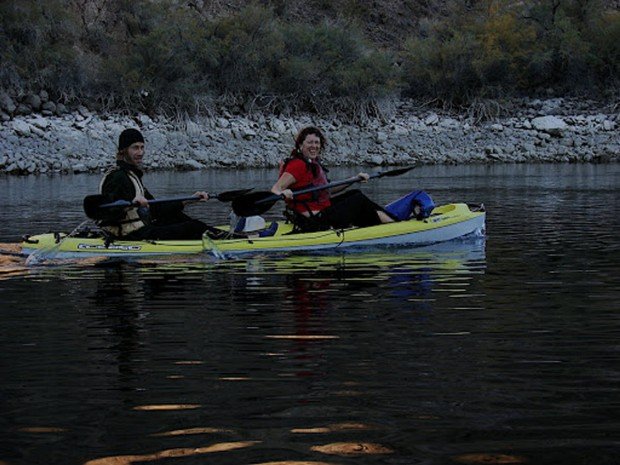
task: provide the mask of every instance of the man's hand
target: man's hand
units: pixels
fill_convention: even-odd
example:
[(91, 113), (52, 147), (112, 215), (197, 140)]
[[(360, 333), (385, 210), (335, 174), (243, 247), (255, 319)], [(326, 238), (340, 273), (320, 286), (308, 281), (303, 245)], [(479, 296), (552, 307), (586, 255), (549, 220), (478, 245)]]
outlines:
[(132, 201), (132, 203), (139, 205), (139, 206), (148, 208), (148, 201), (144, 196), (140, 195), (136, 195), (136, 196)]

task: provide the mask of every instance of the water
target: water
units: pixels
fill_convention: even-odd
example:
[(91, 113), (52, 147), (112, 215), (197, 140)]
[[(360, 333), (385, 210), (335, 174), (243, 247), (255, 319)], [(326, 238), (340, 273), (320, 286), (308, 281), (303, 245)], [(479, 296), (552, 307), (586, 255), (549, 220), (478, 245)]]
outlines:
[[(384, 249), (352, 254), (264, 257), (223, 262), (203, 258), (110, 265), (83, 263), (59, 266), (39, 266), (0, 275), (0, 464), (160, 463), (165, 464), (242, 464), (311, 462), (336, 464), (575, 463), (614, 464), (620, 451), (619, 281), (619, 165), (505, 165), (507, 166), (421, 167), (397, 179), (372, 181), (363, 190), (384, 203), (414, 187), (427, 189), (437, 203), (456, 201), (484, 202), (488, 210), (486, 240), (474, 239), (415, 249)], [(80, 199), (97, 188), (97, 176), (0, 178), (0, 242), (15, 241), (21, 234), (71, 228), (81, 222)], [(207, 187), (215, 192), (251, 185), (264, 189), (273, 172), (258, 171), (150, 174), (147, 180), (158, 197), (182, 195)], [(217, 222), (226, 220), (226, 207), (218, 202), (192, 207), (192, 215)], [(332, 179), (344, 178), (356, 170), (333, 169)]]

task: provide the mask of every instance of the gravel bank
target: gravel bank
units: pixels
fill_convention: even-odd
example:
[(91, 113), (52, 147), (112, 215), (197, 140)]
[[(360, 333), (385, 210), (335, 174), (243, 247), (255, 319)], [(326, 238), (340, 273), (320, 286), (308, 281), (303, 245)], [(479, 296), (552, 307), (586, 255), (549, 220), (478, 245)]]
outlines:
[(612, 112), (613, 106), (602, 109), (590, 102), (563, 99), (527, 100), (522, 101), (512, 116), (476, 124), (467, 116), (435, 112), (418, 108), (411, 103), (401, 101), (388, 121), (373, 120), (359, 126), (340, 120), (307, 117), (285, 118), (269, 115), (241, 116), (227, 114), (181, 122), (152, 119), (143, 114), (133, 118), (111, 115), (98, 115), (84, 108), (60, 115), (35, 113), (15, 116), (0, 123), (0, 173), (13, 175), (103, 171), (113, 163), (118, 134), (126, 127), (139, 127), (147, 140), (146, 168), (154, 170), (198, 170), (216, 167), (238, 168), (275, 166), (289, 153), (296, 130), (312, 123), (324, 129), (330, 145), (323, 158), (328, 165), (400, 165), (413, 163), (432, 164), (556, 162), (617, 162), (620, 157), (620, 115)]

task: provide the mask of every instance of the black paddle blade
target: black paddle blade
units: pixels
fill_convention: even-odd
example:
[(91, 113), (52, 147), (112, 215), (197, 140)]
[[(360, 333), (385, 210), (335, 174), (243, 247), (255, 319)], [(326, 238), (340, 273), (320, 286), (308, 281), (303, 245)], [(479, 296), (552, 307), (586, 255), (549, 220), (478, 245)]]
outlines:
[(226, 202), (231, 201), (240, 196), (248, 193), (254, 189), (252, 188), (245, 188), (247, 189), (242, 189), (229, 191), (220, 193), (213, 197), (216, 198), (222, 202)]
[[(232, 201), (232, 207), (233, 211), (236, 215), (245, 217), (250, 216), (259, 215), (269, 210), (281, 197), (277, 196), (271, 192), (267, 191), (263, 191), (259, 192), (255, 192), (245, 195), (237, 197)], [(262, 202), (257, 204), (260, 200)]]
[(408, 167), (392, 170), (381, 172), (378, 177), (391, 176), (398, 176), (403, 174), (415, 168), (415, 166), (411, 166), (409, 167)]
[(95, 195), (90, 195), (85, 197), (83, 201), (83, 208), (86, 215), (90, 218), (96, 220), (100, 220), (103, 216), (99, 206), (111, 202), (111, 198), (109, 196), (98, 194)]

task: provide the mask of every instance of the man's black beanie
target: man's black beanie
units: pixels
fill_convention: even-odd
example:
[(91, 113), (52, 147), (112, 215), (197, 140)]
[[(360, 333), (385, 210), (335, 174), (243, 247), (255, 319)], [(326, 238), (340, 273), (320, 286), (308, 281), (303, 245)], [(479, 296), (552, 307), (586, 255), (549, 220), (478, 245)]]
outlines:
[(134, 143), (138, 142), (145, 143), (144, 139), (141, 133), (136, 129), (130, 128), (126, 129), (120, 134), (118, 144), (118, 151), (122, 150), (130, 146)]

